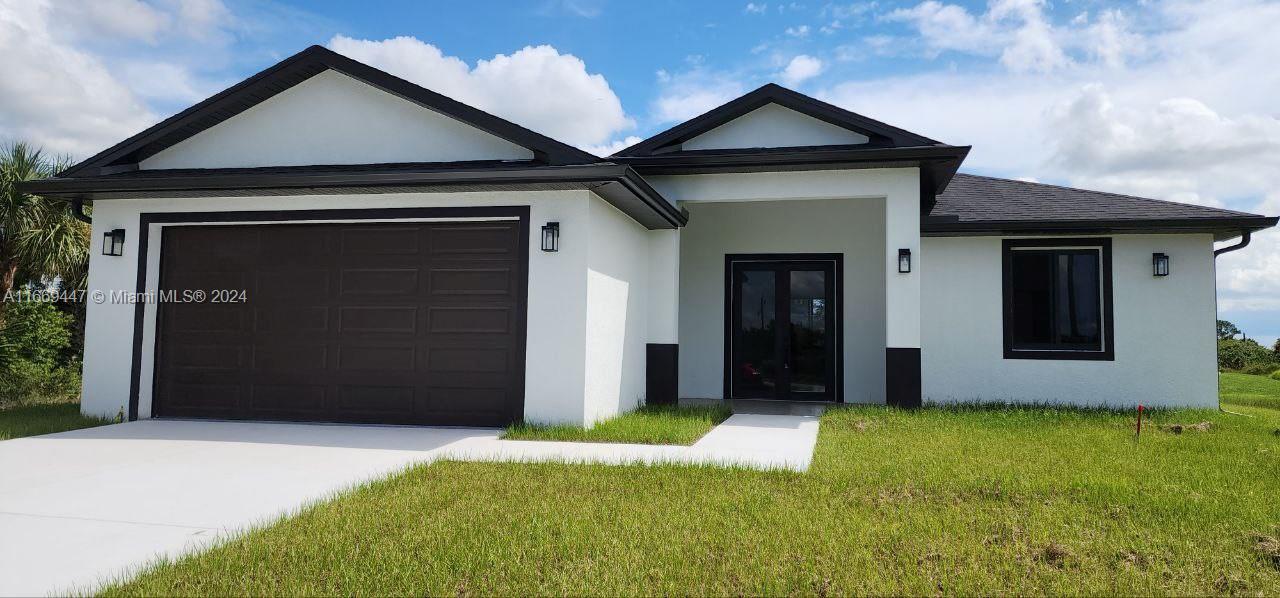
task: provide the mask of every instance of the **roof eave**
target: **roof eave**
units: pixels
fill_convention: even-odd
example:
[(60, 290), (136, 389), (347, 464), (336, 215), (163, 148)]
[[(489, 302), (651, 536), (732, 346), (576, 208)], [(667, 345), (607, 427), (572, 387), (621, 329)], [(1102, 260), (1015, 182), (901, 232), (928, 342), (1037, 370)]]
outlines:
[(616, 164), (591, 164), (593, 165), (452, 170), (318, 171), (256, 173), (248, 172), (221, 173), (215, 170), (197, 174), (187, 172), (170, 176), (157, 175), (144, 178), (116, 177), (60, 177), (24, 182), (19, 185), (24, 192), (46, 196), (87, 200), (112, 200), (132, 196), (160, 197), (170, 192), (186, 197), (213, 197), (232, 192), (270, 191), (274, 195), (306, 194), (316, 190), (347, 190), (352, 193), (378, 193), (390, 189), (419, 188), (427, 192), (439, 187), (455, 188), (486, 185), (529, 186), (575, 183), (592, 184), (591, 190), (649, 229), (677, 228), (687, 223), (685, 215), (649, 185), (629, 166)]
[(1129, 219), (1095, 220), (1034, 220), (962, 222), (935, 216), (921, 219), (921, 236), (972, 236), (1094, 234), (1106, 233), (1115, 234), (1151, 234), (1212, 233), (1216, 240), (1230, 239), (1247, 232), (1254, 232), (1275, 226), (1280, 221), (1280, 217), (1257, 216), (1222, 218), (1194, 218), (1141, 220)]
[(830, 169), (875, 167), (879, 165), (914, 166), (925, 164), (936, 164), (944, 167), (939, 171), (939, 180), (945, 183), (956, 171), (969, 150), (968, 146), (939, 145), (896, 148), (857, 149), (848, 147), (834, 148), (772, 148), (755, 151), (700, 152), (682, 152), (650, 156), (616, 157), (615, 161), (630, 165), (642, 174), (687, 174)]

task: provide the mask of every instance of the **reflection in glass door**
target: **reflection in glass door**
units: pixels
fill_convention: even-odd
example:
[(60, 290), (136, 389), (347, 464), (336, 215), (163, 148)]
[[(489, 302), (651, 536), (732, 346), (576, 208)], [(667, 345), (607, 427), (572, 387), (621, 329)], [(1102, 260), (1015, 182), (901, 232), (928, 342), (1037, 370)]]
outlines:
[(836, 349), (838, 342), (836, 331), (836, 258), (830, 257), (775, 256), (783, 259), (756, 259), (745, 256), (731, 256), (729, 289), (730, 329), (726, 378), (729, 398), (757, 398), (824, 401), (836, 400)]

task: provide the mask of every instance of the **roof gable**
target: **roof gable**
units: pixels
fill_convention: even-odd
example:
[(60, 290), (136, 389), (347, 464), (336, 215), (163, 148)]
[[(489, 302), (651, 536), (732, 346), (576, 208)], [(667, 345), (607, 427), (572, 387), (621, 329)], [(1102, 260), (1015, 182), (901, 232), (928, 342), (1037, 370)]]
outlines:
[(227, 120), (326, 70), (332, 70), (529, 150), (537, 163), (556, 165), (595, 163), (600, 160), (588, 153), (399, 78), (319, 46), (312, 46), (228, 89), (68, 169), (63, 176), (104, 174), (137, 168), (139, 163), (163, 151)]
[(770, 102), (728, 122), (685, 141), (681, 145), (682, 150), (699, 150), (792, 147), (835, 145), (858, 145), (870, 142), (869, 136), (801, 113), (775, 103)]
[(867, 138), (861, 145), (870, 148), (936, 146), (944, 144), (928, 138), (846, 110), (774, 84), (770, 83), (714, 109), (616, 153), (615, 157), (636, 157), (657, 155), (671, 152), (695, 150), (691, 147), (683, 147), (686, 143), (770, 104), (787, 109)]
[(325, 70), (219, 123), (139, 162), (140, 169), (235, 168), (413, 162), (443, 162), (489, 160), (532, 160), (535, 154), (529, 149), (379, 89), (333, 70)]

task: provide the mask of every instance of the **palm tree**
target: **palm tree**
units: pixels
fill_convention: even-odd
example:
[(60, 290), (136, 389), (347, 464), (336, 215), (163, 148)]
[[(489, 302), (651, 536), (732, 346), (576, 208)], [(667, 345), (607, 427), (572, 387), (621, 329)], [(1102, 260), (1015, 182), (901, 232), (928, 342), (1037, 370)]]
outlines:
[(22, 192), (17, 188), (18, 182), (49, 177), (64, 169), (70, 162), (65, 159), (51, 159), (22, 141), (0, 148), (0, 297), (6, 295), (19, 281), (19, 274), (33, 281), (58, 281), (66, 288), (82, 288), (87, 274), (89, 226), (73, 217), (69, 200), (44, 198)]

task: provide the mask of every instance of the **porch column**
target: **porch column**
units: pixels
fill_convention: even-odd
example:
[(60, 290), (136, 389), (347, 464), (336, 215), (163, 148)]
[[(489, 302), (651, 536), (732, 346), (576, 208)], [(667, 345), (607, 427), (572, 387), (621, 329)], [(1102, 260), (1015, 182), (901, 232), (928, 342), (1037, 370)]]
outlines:
[[(908, 407), (920, 406), (922, 399), (921, 384), (920, 329), (920, 267), (923, 257), (920, 250), (920, 186), (918, 172), (912, 169), (913, 175), (894, 185), (886, 200), (885, 212), (886, 342), (886, 402), (890, 405)], [(899, 273), (899, 261), (900, 250), (910, 251), (910, 273)]]
[(646, 404), (676, 404), (678, 399), (678, 323), (679, 301), (679, 251), (680, 229), (649, 231), (648, 280), (648, 333), (646, 349)]

